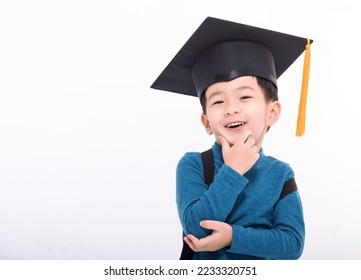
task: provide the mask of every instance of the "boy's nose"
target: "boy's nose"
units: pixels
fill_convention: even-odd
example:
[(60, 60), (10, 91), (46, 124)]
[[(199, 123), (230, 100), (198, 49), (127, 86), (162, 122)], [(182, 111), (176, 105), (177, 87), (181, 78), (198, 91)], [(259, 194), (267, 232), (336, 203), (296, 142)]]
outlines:
[(227, 106), (227, 107), (225, 111), (225, 115), (231, 115), (236, 114), (240, 112), (240, 110), (239, 106), (231, 105)]

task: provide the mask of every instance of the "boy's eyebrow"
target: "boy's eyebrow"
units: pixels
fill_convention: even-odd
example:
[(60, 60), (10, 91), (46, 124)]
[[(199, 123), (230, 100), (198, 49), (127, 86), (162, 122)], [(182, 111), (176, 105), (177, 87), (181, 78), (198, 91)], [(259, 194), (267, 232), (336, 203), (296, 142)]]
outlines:
[(237, 90), (242, 90), (240, 91), (247, 89), (253, 90), (255, 89), (251, 86), (241, 86), (236, 89)]
[(210, 94), (211, 95), (207, 98), (210, 99), (214, 97), (223, 93), (223, 91), (219, 90), (220, 91), (216, 91)]
[[(251, 86), (248, 86), (244, 85), (246, 86), (241, 86), (235, 89), (235, 91), (241, 91), (247, 89), (253, 90), (255, 89)], [(220, 95), (225, 91), (219, 90), (217, 91), (216, 91), (210, 94), (211, 95), (207, 98), (210, 99), (218, 95)]]

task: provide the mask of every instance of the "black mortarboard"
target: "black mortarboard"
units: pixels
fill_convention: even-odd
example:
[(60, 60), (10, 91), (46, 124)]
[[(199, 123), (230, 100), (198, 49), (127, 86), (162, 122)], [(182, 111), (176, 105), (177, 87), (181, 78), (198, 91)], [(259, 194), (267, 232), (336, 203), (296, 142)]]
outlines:
[[(298, 57), (304, 52), (306, 44), (309, 48), (310, 41), (305, 38), (251, 26), (214, 18), (208, 16), (176, 55), (156, 80), (151, 87), (157, 89), (200, 97), (210, 85), (218, 82), (229, 81), (241, 76), (257, 76), (270, 80), (277, 88), (277, 80)], [(306, 89), (307, 94), (308, 70), (307, 74)]]

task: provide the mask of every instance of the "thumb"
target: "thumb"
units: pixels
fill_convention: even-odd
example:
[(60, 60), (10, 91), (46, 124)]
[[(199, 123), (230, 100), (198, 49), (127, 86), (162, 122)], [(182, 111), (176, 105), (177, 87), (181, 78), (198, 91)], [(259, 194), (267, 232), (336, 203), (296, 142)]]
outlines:
[(218, 138), (220, 143), (222, 147), (222, 150), (225, 151), (229, 149), (230, 147), (230, 146), (227, 140), (221, 135), (220, 134)]
[(213, 220), (204, 220), (200, 222), (200, 226), (203, 228), (211, 230), (216, 230), (217, 232), (217, 230), (221, 224), (221, 222)]

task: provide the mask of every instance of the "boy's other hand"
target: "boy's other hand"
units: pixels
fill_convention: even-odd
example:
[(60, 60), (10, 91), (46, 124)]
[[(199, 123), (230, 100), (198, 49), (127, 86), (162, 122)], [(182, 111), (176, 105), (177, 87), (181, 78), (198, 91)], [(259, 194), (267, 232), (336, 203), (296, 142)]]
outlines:
[(211, 220), (203, 220), (200, 224), (203, 228), (207, 229), (212, 230), (212, 234), (206, 237), (199, 239), (194, 236), (195, 235), (189, 234), (183, 238), (185, 241), (193, 251), (197, 252), (204, 251), (215, 251), (231, 245), (233, 234), (233, 229), (229, 224), (222, 222)]
[(255, 144), (255, 140), (250, 130), (242, 132), (236, 142), (232, 145), (221, 135), (219, 136), (219, 140), (222, 147), (222, 152), (225, 164), (233, 169), (240, 174), (243, 175), (255, 164), (259, 157), (259, 149)]

